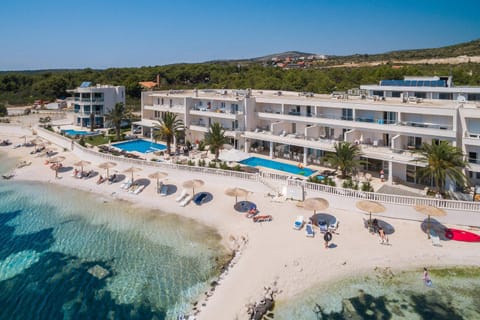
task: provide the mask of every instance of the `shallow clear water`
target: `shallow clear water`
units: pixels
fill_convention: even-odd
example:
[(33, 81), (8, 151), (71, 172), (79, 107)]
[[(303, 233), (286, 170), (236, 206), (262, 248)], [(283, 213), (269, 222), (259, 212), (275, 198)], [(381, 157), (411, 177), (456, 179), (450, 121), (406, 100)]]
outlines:
[(313, 288), (288, 301), (279, 301), (275, 309), (275, 319), (313, 319), (421, 319), (480, 319), (480, 268), (451, 268), (449, 269), (433, 269), (429, 271), (433, 283), (433, 287), (427, 287), (422, 280), (423, 270), (413, 270), (393, 274), (387, 269), (378, 270), (367, 276), (360, 276), (326, 284), (321, 287)]
[(317, 171), (311, 169), (281, 162), (262, 158), (256, 157), (251, 157), (238, 162), (246, 165), (255, 167), (258, 166), (264, 167), (272, 169), (286, 172), (306, 176), (310, 176)]
[(0, 319), (157, 319), (174, 318), (179, 312), (188, 310), (191, 302), (205, 291), (213, 277), (218, 275), (220, 264), (226, 257), (226, 252), (220, 244), (220, 237), (213, 230), (189, 220), (159, 212), (135, 209), (120, 202), (111, 202), (93, 195), (73, 190), (42, 184), (1, 181), (0, 186)]

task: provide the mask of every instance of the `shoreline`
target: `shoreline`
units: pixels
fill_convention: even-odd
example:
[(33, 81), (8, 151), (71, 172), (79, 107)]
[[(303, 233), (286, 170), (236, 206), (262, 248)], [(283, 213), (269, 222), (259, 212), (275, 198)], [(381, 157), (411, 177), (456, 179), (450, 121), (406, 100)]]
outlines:
[[(245, 181), (233, 180), (227, 182), (220, 177), (200, 176), (207, 183), (200, 189), (213, 194), (213, 200), (198, 207), (192, 203), (185, 207), (179, 207), (175, 200), (181, 189), (181, 181), (193, 178), (186, 173), (170, 170), (167, 182), (178, 186), (176, 193), (162, 198), (153, 190), (154, 182), (138, 195), (132, 195), (119, 190), (119, 183), (111, 185), (97, 185), (94, 178), (87, 180), (73, 178), (70, 171), (58, 173), (62, 179), (55, 179), (53, 171), (42, 163), (46, 158), (31, 157), (29, 148), (22, 147), (17, 149), (1, 148), (10, 157), (15, 157), (19, 160), (26, 157), (32, 162), (31, 166), (16, 170), (14, 180), (35, 181), (54, 184), (98, 194), (107, 199), (128, 201), (131, 206), (159, 210), (189, 218), (213, 228), (220, 234), (222, 245), (229, 250), (233, 250), (230, 237), (248, 239), (248, 243), (243, 246), (233, 267), (228, 268), (228, 274), (221, 273), (213, 294), (201, 308), (196, 318), (201, 319), (247, 317), (245, 305), (262, 297), (264, 287), (276, 281), (279, 292), (276, 299), (280, 301), (289, 299), (309, 289), (330, 281), (346, 278), (359, 272), (370, 272), (375, 268), (393, 267), (396, 271), (427, 266), (474, 266), (480, 264), (480, 253), (474, 249), (477, 244), (452, 241), (442, 241), (442, 247), (436, 248), (426, 238), (417, 221), (412, 221), (408, 218), (398, 219), (405, 214), (414, 215), (412, 211), (399, 206), (386, 205), (394, 218), (384, 217), (380, 218), (395, 226), (395, 231), (390, 237), (391, 246), (378, 245), (378, 240), (363, 229), (362, 219), (365, 215), (354, 208), (354, 203), (341, 198), (329, 197), (330, 207), (326, 212), (337, 217), (340, 222), (338, 233), (334, 234), (333, 247), (325, 250), (319, 232), (313, 239), (305, 237), (305, 230), (293, 230), (292, 226), (296, 215), (302, 215), (307, 218), (312, 214), (298, 207), (295, 202), (289, 201), (277, 203), (266, 197), (268, 188)], [(248, 199), (256, 204), (262, 214), (273, 214), (274, 221), (256, 224), (233, 210), (233, 198), (224, 195), (224, 190), (227, 186), (242, 186), (254, 192)], [(58, 153), (66, 158), (64, 165), (73, 169), (72, 164), (80, 159), (71, 151)], [(468, 215), (469, 225), (480, 226), (480, 218), (472, 213), (466, 213), (458, 217)], [(135, 176), (144, 178), (154, 168), (145, 168)], [(103, 160), (98, 160), (88, 167), (103, 173), (97, 166)], [(127, 166), (118, 165), (117, 171), (122, 172)], [(15, 143), (21, 139), (8, 136)], [(417, 219), (422, 220), (423, 216), (418, 214)]]

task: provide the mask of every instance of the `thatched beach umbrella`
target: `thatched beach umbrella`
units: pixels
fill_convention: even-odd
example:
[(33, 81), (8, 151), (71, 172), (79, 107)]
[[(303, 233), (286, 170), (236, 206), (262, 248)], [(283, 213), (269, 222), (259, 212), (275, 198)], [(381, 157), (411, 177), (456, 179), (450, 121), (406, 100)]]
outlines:
[(115, 167), (117, 164), (114, 162), (104, 162), (97, 166), (102, 169), (106, 169), (107, 173), (107, 178), (109, 178), (109, 169)]
[(191, 179), (193, 180), (188, 180), (183, 183), (183, 187), (186, 188), (192, 188), (192, 194), (195, 195), (195, 188), (196, 188), (200, 187), (204, 185), (204, 181), (199, 179)]
[(426, 215), (428, 216), (427, 225), (427, 238), (430, 239), (430, 217), (432, 216), (439, 217), (444, 216), (447, 214), (445, 210), (433, 206), (425, 205), (415, 205), (414, 207), (416, 211)]
[(168, 173), (162, 172), (157, 171), (149, 175), (148, 177), (152, 179), (156, 179), (157, 181), (157, 189), (159, 185), (159, 179), (163, 179), (167, 177), (168, 175)]
[(365, 200), (361, 200), (356, 203), (356, 207), (361, 210), (369, 213), (369, 221), (371, 221), (371, 217), (372, 213), (376, 214), (377, 213), (381, 213), (387, 210), (386, 209), (381, 203), (375, 201)]
[(58, 156), (48, 159), (49, 163), (53, 163), (55, 166), (54, 165), (55, 174), (55, 178), (59, 177), (58, 176), (58, 164), (66, 159), (65, 158), (64, 156)]
[(306, 210), (313, 210), (314, 215), (315, 214), (317, 210), (318, 211), (327, 209), (329, 207), (329, 203), (326, 199), (318, 197), (314, 198), (309, 198), (304, 200), (303, 204), (303, 208)]
[(79, 161), (75, 163), (74, 162), (74, 166), (80, 166), (81, 168), (81, 172), (83, 172), (83, 167), (91, 164), (91, 162), (85, 160), (81, 160)]
[(27, 135), (26, 135), (24, 135), (18, 138), (23, 139), (24, 139), (24, 143), (25, 145), (28, 137)]
[(131, 173), (131, 180), (133, 183), (134, 179), (134, 173), (137, 172), (141, 171), (143, 169), (135, 167), (131, 167), (127, 169), (123, 172), (126, 173)]
[(242, 188), (236, 187), (234, 188), (230, 188), (226, 189), (225, 194), (229, 196), (235, 197), (235, 205), (237, 202), (237, 197), (242, 196), (240, 197), (244, 196), (246, 197), (250, 193), (249, 191)]

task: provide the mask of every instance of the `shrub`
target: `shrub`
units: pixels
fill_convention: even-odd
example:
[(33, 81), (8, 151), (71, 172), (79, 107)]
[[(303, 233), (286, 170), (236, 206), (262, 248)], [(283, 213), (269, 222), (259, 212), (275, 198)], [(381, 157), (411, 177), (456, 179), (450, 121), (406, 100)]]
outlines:
[(208, 167), (211, 168), (217, 168), (217, 166), (215, 162), (211, 161), (210, 163), (209, 161)]
[(372, 186), (371, 186), (370, 182), (367, 181), (362, 184), (361, 190), (364, 191), (368, 192), (372, 192), (374, 191)]
[(82, 136), (79, 141), (78, 143), (82, 146), (85, 147), (86, 144), (85, 141), (84, 137)]
[(195, 164), (195, 162), (191, 160), (188, 160), (187, 165), (192, 166), (196, 165)]

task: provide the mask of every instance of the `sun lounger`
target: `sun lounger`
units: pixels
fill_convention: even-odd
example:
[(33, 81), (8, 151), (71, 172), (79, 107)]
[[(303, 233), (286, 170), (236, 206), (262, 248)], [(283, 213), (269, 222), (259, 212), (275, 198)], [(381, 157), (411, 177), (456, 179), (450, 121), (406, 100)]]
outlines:
[(309, 237), (314, 237), (314, 232), (312, 223), (307, 223), (306, 226), (306, 236)]
[(318, 223), (318, 227), (319, 225), (320, 232), (325, 233), (328, 231), (328, 226), (327, 222), (323, 220), (319, 220)]
[(328, 230), (332, 232), (335, 232), (337, 230), (338, 226), (339, 223), (337, 219), (334, 219), (332, 222), (331, 220), (328, 226)]
[(196, 205), (201, 205), (204, 200), (206, 199), (207, 195), (207, 193), (203, 193), (205, 192), (201, 193), (194, 198), (194, 200), (193, 200)]
[(121, 184), (120, 188), (123, 189), (127, 190), (128, 189), (131, 187), (132, 183), (132, 181), (130, 180), (127, 181)]
[(294, 229), (299, 230), (303, 227), (304, 221), (304, 217), (302, 216), (297, 216), (296, 220), (294, 222)]
[(192, 196), (191, 195), (187, 195), (183, 201), (181, 201), (179, 205), (182, 207), (186, 206), (192, 199)]
[(182, 190), (181, 194), (175, 199), (177, 203), (178, 202), (179, 202), (183, 200), (187, 195), (187, 190), (185, 189), (183, 190)]
[(163, 196), (167, 196), (168, 192), (168, 186), (166, 185), (162, 185), (160, 189), (160, 195)]
[(435, 246), (441, 247), (440, 240), (439, 236), (438, 235), (434, 229), (430, 229), (430, 234), (432, 242), (432, 245)]
[(137, 195), (138, 194), (145, 188), (145, 185), (139, 185), (135, 190), (133, 193)]

